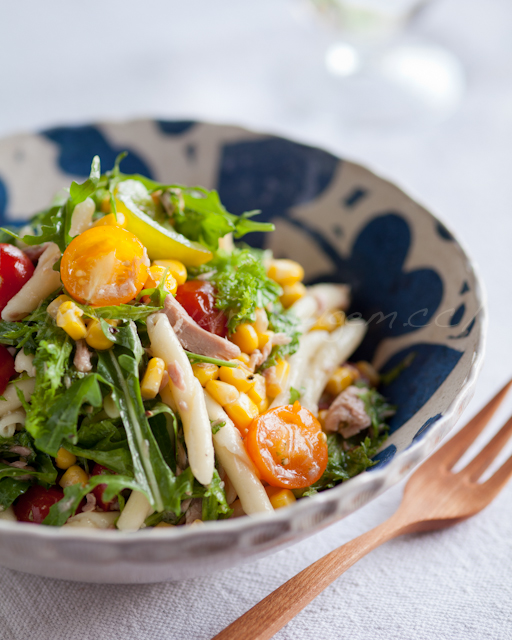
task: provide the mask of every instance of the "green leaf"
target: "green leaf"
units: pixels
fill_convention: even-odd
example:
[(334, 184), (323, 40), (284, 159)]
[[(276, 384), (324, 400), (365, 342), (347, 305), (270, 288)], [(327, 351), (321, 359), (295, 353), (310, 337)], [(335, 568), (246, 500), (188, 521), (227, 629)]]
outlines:
[(232, 511), (227, 503), (224, 485), (216, 469), (214, 469), (213, 479), (206, 489), (203, 496), (202, 509), (202, 521), (212, 520), (216, 520), (223, 516), (226, 517), (232, 514)]
[(228, 328), (232, 333), (240, 323), (255, 321), (255, 308), (265, 308), (270, 303), (277, 303), (282, 289), (273, 281), (267, 277), (261, 254), (246, 248), (232, 250), (231, 254), (220, 250), (211, 261), (196, 270), (189, 270), (192, 276), (197, 275), (201, 272), (214, 271), (209, 281), (214, 284), (217, 290), (216, 297), (216, 307), (225, 313), (228, 319)]
[(300, 400), (301, 397), (304, 392), (304, 388), (302, 386), (300, 390), (298, 390), (293, 387), (290, 388), (290, 393), (289, 404), (293, 404), (296, 401)]
[(103, 400), (99, 382), (101, 378), (96, 374), (89, 374), (84, 377), (76, 380), (52, 405), (47, 411), (48, 420), (45, 425), (40, 426), (35, 441), (37, 448), (55, 457), (61, 445), (67, 447), (69, 443), (76, 443), (78, 422), (81, 409), (85, 402), (97, 408), (102, 406)]
[[(117, 319), (122, 320), (145, 321), (148, 316), (162, 308), (154, 305), (134, 304), (122, 304), (114, 306), (96, 307), (92, 307), (76, 303), (78, 307), (82, 309), (86, 317), (91, 318), (110, 320)], [(111, 336), (108, 336), (111, 340)]]
[(27, 491), (31, 484), (30, 482), (10, 477), (4, 477), (0, 482), (0, 505), (4, 511), (6, 509), (14, 502), (14, 500)]
[(239, 364), (215, 358), (213, 358), (190, 352), (185, 350), (185, 352), (191, 363), (192, 364), (199, 363), (201, 362), (214, 364), (218, 366), (222, 366), (230, 368), (238, 368), (242, 363)]
[(65, 524), (69, 517), (75, 514), (77, 508), (84, 497), (91, 492), (94, 487), (100, 484), (107, 484), (102, 498), (107, 502), (111, 500), (124, 489), (130, 489), (145, 492), (132, 478), (126, 477), (119, 475), (98, 475), (91, 478), (85, 487), (80, 484), (76, 484), (69, 486), (64, 489), (64, 497), (50, 508), (49, 512), (42, 524), (50, 526), (61, 526)]
[(47, 412), (57, 398), (63, 391), (63, 379), (70, 366), (70, 358), (72, 346), (68, 335), (54, 324), (51, 318), (45, 313), (45, 320), (41, 322), (35, 340), (37, 347), (33, 363), (36, 369), (36, 383), (34, 392), (31, 397), (27, 412), (26, 429), (35, 439), (44, 432), (48, 416)]
[(293, 312), (289, 311), (285, 311), (280, 303), (274, 303), (272, 311), (268, 312), (269, 320), (269, 329), (276, 333), (283, 333), (291, 338), (291, 342), (285, 345), (274, 346), (269, 357), (263, 364), (261, 368), (265, 369), (276, 364), (279, 359), (283, 359), (288, 356), (296, 352), (299, 346), (299, 339), (301, 334), (298, 328), (299, 323), (297, 318)]
[(143, 350), (135, 328), (133, 326), (133, 340), (138, 342), (130, 350), (132, 354), (128, 355), (126, 347), (119, 347), (98, 353), (98, 371), (112, 386), (112, 396), (120, 412), (132, 457), (135, 477), (140, 486), (147, 495), (154, 509), (159, 512), (165, 508), (176, 511), (181, 507), (175, 497), (175, 476), (165, 461), (150, 427), (141, 398), (138, 366)]

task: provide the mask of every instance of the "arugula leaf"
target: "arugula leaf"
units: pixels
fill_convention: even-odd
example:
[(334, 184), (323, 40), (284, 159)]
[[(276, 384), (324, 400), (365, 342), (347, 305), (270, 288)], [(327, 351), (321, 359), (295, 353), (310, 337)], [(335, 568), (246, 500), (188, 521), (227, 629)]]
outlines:
[(30, 476), (38, 479), (42, 484), (51, 485), (55, 483), (57, 476), (57, 472), (48, 458), (44, 458), (45, 454), (39, 454), (36, 459), (36, 463), (40, 466), (39, 471), (37, 468), (33, 469), (29, 468), (21, 468), (13, 467), (4, 463), (0, 463), (0, 480), (7, 477), (10, 478), (16, 478)]
[(31, 350), (35, 350), (37, 346), (34, 340), (34, 334), (38, 332), (38, 327), (35, 325), (31, 325), (24, 322), (18, 322), (0, 321), (0, 344), (15, 346), (21, 348), (25, 346)]
[(226, 422), (221, 420), (217, 420), (213, 421), (210, 421), (211, 425), (212, 434), (214, 435), (219, 432), (221, 428), (225, 426)]
[(2, 511), (8, 508), (14, 501), (14, 500), (27, 491), (31, 484), (29, 481), (16, 479), (11, 477), (4, 477), (0, 482), (0, 506)]
[[(122, 304), (114, 306), (96, 307), (92, 307), (76, 303), (79, 308), (81, 308), (85, 316), (89, 318), (103, 319), (107, 320), (112, 319), (140, 321), (145, 321), (147, 317), (161, 308), (162, 306), (138, 304)], [(112, 336), (108, 335), (109, 339), (112, 339)]]
[(36, 235), (26, 235), (21, 239), (25, 244), (32, 246), (49, 242), (55, 242), (63, 252), (72, 239), (69, 235), (74, 208), (95, 192), (100, 180), (100, 164), (99, 157), (95, 156), (92, 162), (90, 176), (82, 185), (72, 182), (69, 192), (69, 196), (63, 203), (60, 199), (54, 205), (35, 216), (32, 222), (40, 233)]
[(214, 469), (213, 479), (206, 489), (203, 495), (202, 508), (202, 521), (212, 520), (216, 520), (220, 517), (229, 517), (233, 512), (227, 503), (224, 485), (216, 469)]
[(11, 451), (12, 447), (17, 446), (21, 446), (29, 449), (31, 453), (24, 457), (30, 465), (36, 460), (36, 455), (33, 438), (24, 430), (16, 431), (12, 437), (0, 437), (0, 452), (3, 459), (18, 459), (20, 454)]
[(287, 356), (291, 355), (296, 352), (299, 347), (299, 340), (301, 333), (298, 328), (299, 323), (298, 319), (292, 311), (285, 311), (280, 303), (275, 303), (271, 311), (267, 312), (269, 317), (269, 329), (276, 333), (283, 333), (291, 338), (291, 342), (285, 345), (278, 345), (273, 347), (269, 356), (260, 369), (265, 369), (276, 364), (279, 359), (283, 359)]
[(167, 508), (174, 511), (179, 511), (180, 505), (175, 494), (176, 480), (172, 471), (166, 463), (149, 425), (140, 393), (139, 364), (143, 351), (134, 323), (130, 322), (126, 327), (122, 327), (116, 336), (125, 345), (131, 344), (131, 347), (117, 346), (107, 351), (98, 352), (98, 372), (112, 387), (112, 396), (120, 412), (132, 456), (135, 478), (157, 512)]
[(91, 492), (94, 487), (100, 484), (106, 485), (103, 495), (103, 499), (107, 502), (111, 500), (124, 489), (130, 489), (145, 492), (133, 478), (126, 477), (119, 475), (101, 475), (97, 476), (93, 476), (85, 486), (78, 484), (69, 486), (64, 489), (64, 497), (58, 502), (51, 506), (48, 514), (42, 524), (50, 526), (61, 526), (65, 524), (69, 517), (75, 514), (77, 508), (84, 497)]
[(71, 343), (67, 334), (53, 323), (50, 317), (45, 314), (46, 318), (40, 326), (36, 337), (37, 347), (33, 363), (36, 369), (36, 384), (27, 409), (26, 429), (35, 439), (44, 432), (47, 419), (47, 411), (52, 405), (57, 396), (62, 393), (62, 384), (63, 378), (70, 365), (69, 360), (72, 349)]
[(47, 411), (48, 420), (45, 425), (39, 427), (35, 442), (38, 449), (51, 455), (56, 456), (61, 445), (68, 446), (68, 443), (76, 443), (79, 414), (83, 404), (87, 403), (94, 407), (98, 408), (102, 406), (103, 400), (99, 382), (101, 378), (96, 374), (89, 374), (76, 380), (65, 392), (60, 395)]
[(157, 403), (153, 408), (145, 413), (151, 414), (148, 418), (152, 432), (165, 461), (174, 473), (176, 473), (177, 461), (177, 420), (175, 415), (170, 408), (162, 403)]

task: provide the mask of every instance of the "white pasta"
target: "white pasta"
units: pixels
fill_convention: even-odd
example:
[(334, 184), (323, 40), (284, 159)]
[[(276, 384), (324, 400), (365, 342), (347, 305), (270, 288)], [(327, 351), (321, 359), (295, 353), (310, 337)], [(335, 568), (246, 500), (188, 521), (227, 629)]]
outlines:
[(59, 247), (54, 243), (48, 243), (47, 247), (39, 259), (37, 266), (32, 276), (14, 297), (10, 299), (1, 314), (2, 319), (8, 321), (18, 321), (22, 319), (37, 308), (41, 302), (57, 289), (61, 286), (60, 273), (53, 270), (54, 264), (60, 259), (61, 255)]
[(170, 364), (179, 371), (180, 383), (176, 384), (172, 379), (172, 374), (169, 383), (173, 398), (177, 406), (182, 421), (189, 462), (194, 477), (203, 485), (209, 484), (212, 480), (214, 467), (214, 452), (210, 422), (201, 385), (193, 373), (190, 362), (181, 345), (165, 313), (157, 313), (148, 317), (147, 322), (148, 333), (151, 343), (152, 353), (163, 360), (168, 368)]
[(240, 434), (238, 430), (219, 404), (205, 391), (204, 395), (210, 420), (226, 422), (213, 436), (213, 440), (216, 455), (238, 495), (244, 511), (248, 515), (265, 512), (272, 512), (273, 508), (262, 484), (258, 477), (254, 464), (247, 453)]
[(86, 230), (91, 226), (93, 216), (95, 212), (96, 208), (94, 201), (90, 198), (88, 198), (84, 201), (76, 205), (72, 215), (69, 233), (70, 237), (74, 237)]
[(338, 309), (347, 309), (350, 299), (350, 289), (349, 285), (324, 283), (315, 285), (308, 286), (306, 295), (295, 303), (291, 308), (300, 321), (300, 329), (304, 332), (309, 329), (320, 315)]
[(34, 364), (33, 365), (34, 355), (32, 354), (26, 354), (23, 348), (17, 354), (15, 360), (15, 371), (19, 373), (27, 372), (29, 376), (34, 377), (36, 376), (36, 370)]
[(17, 425), (24, 425), (26, 418), (26, 414), (24, 410), (20, 409), (21, 410), (14, 411), (0, 418), (0, 437), (8, 438), (13, 436), (16, 430)]
[(16, 522), (17, 520), (12, 506), (7, 507), (9, 508), (3, 509), (0, 508), (0, 520)]
[(270, 408), (274, 408), (284, 405), (289, 404), (290, 392), (291, 386), (299, 391), (304, 385), (304, 381), (308, 374), (308, 370), (312, 361), (321, 345), (329, 339), (329, 332), (323, 331), (315, 331), (302, 335), (299, 342), (299, 349), (289, 359), (290, 370), (285, 388), (273, 401)]
[(304, 392), (301, 398), (301, 405), (308, 409), (316, 415), (318, 411), (318, 402), (332, 372), (336, 367), (347, 360), (360, 344), (366, 332), (366, 325), (364, 321), (354, 320), (348, 322), (338, 329), (330, 333), (329, 337), (317, 352), (311, 363), (303, 382)]
[(63, 527), (74, 527), (98, 529), (106, 529), (113, 528), (116, 520), (120, 515), (120, 511), (101, 512), (93, 511), (79, 513), (69, 518)]
[(22, 403), (18, 397), (16, 390), (17, 387), (23, 394), (24, 398), (28, 401), (35, 388), (35, 378), (29, 378), (13, 382), (8, 385), (3, 394), (4, 400), (0, 400), (0, 418), (22, 407)]
[(154, 511), (144, 493), (133, 490), (117, 522), (117, 529), (125, 531), (135, 531), (139, 530), (148, 516)]

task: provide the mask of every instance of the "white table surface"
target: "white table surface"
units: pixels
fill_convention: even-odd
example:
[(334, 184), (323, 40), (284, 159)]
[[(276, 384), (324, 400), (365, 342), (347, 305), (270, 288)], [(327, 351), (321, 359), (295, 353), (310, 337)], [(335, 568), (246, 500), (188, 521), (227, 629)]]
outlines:
[[(426, 129), (402, 131), (348, 127), (321, 107), (322, 80), (310, 73), (328, 40), (320, 30), (303, 18), (295, 0), (259, 0), (251, 3), (238, 0), (144, 0), (91, 0), (84, 2), (24, 0), (0, 5), (0, 136), (59, 124), (150, 115), (199, 118), (243, 124), (300, 138), (367, 164), (405, 187), (450, 224), (479, 264), (488, 292), (490, 320), (486, 363), (466, 417), (474, 413), (512, 373), (512, 298), (510, 290), (512, 227), (512, 3), (508, 0), (437, 0), (414, 26), (415, 32), (450, 47), (463, 60), (468, 76), (468, 92), (460, 111), (445, 123)], [(447, 531), (393, 540), (358, 563), (275, 637), (279, 639), (337, 640), (341, 638), (471, 640), (512, 638), (512, 482), (485, 512)], [(101, 586), (54, 581), (0, 569), (0, 637), (9, 639), (130, 640), (151, 638), (208, 639), (291, 576), (327, 552), (385, 520), (399, 503), (403, 486), (398, 486), (345, 520), (295, 546), (245, 567), (182, 583), (135, 586)], [(284, 92), (280, 74), (300, 70), (318, 98), (318, 109), (303, 108)]]

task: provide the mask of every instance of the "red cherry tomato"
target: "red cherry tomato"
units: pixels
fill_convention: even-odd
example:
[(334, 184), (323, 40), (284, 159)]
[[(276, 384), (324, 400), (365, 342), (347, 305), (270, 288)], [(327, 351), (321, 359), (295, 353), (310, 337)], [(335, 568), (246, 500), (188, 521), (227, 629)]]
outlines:
[(21, 496), (18, 499), (13, 506), (14, 512), (18, 521), (41, 524), (49, 512), (51, 506), (59, 501), (64, 497), (64, 493), (60, 488), (55, 486), (47, 489), (39, 485), (33, 485)]
[[(117, 501), (115, 498), (112, 500), (107, 502), (103, 500), (103, 495), (104, 491), (107, 486), (106, 484), (100, 484), (93, 488), (91, 492), (96, 497), (96, 504), (102, 511), (112, 511), (117, 509)], [(107, 468), (97, 463), (96, 463), (92, 469), (91, 476), (102, 475), (114, 475), (116, 474)]]
[(0, 395), (3, 394), (11, 377), (15, 374), (14, 359), (5, 346), (0, 345)]
[(215, 307), (215, 288), (210, 282), (198, 280), (189, 280), (177, 288), (176, 299), (180, 303), (199, 326), (208, 331), (222, 337), (227, 337), (227, 319), (223, 312)]
[(30, 278), (34, 271), (34, 267), (30, 259), (18, 248), (9, 244), (0, 243), (0, 313), (9, 301), (23, 286)]

